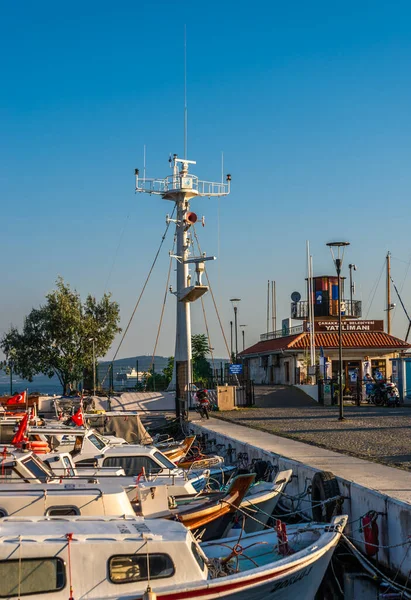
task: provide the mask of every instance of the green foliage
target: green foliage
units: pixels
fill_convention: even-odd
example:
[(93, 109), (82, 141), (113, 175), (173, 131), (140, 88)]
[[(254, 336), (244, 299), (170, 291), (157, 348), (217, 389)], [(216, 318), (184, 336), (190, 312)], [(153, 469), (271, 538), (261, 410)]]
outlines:
[(209, 340), (205, 334), (196, 334), (192, 336), (191, 340), (192, 344), (192, 354), (193, 360), (204, 358), (210, 353)]
[(37, 309), (33, 309), (25, 319), (22, 332), (12, 326), (0, 341), (0, 346), (7, 358), (7, 366), (13, 365), (13, 371), (21, 377), (32, 381), (33, 376), (39, 373), (49, 376), (57, 375), (66, 394), (82, 377), (84, 368), (93, 369), (93, 343), (90, 339), (94, 339), (96, 358), (106, 354), (117, 333), (121, 331), (119, 327), (119, 305), (112, 301), (110, 294), (105, 294), (99, 302), (90, 294), (83, 304), (78, 293), (74, 290), (59, 277), (56, 283), (56, 289), (46, 296), (46, 304)]
[(163, 369), (163, 372), (162, 372), (166, 379), (167, 383), (167, 385), (171, 382), (173, 373), (174, 363), (174, 357), (172, 356), (168, 358), (168, 362), (167, 366)]
[(204, 383), (211, 379), (212, 375), (212, 371), (206, 357), (210, 353), (210, 349), (208, 337), (204, 334), (197, 334), (192, 336), (192, 353), (193, 375), (194, 381), (198, 383)]
[(153, 372), (153, 368), (148, 372), (144, 373), (143, 377), (145, 381), (144, 389), (147, 391), (164, 391), (167, 387), (169, 382), (168, 382), (163, 370), (163, 372)]

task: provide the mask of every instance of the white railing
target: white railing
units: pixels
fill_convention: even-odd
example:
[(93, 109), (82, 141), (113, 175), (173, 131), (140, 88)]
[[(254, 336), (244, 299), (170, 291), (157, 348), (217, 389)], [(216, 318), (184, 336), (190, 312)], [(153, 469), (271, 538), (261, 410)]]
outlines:
[(219, 183), (215, 182), (201, 181), (194, 175), (188, 174), (184, 176), (176, 176), (172, 175), (162, 179), (136, 178), (136, 191), (152, 194), (163, 195), (169, 192), (177, 190), (194, 190), (200, 196), (219, 196), (228, 195), (230, 191), (230, 187), (229, 183)]
[(284, 337), (304, 332), (304, 326), (303, 324), (295, 326), (288, 328), (283, 329), (285, 330), (278, 330), (260, 335), (260, 341), (265, 341)]

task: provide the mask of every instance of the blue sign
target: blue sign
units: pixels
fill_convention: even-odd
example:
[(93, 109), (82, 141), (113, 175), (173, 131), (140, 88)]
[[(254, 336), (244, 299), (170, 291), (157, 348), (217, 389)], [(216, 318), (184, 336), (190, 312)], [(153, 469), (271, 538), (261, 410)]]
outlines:
[(318, 304), (322, 304), (323, 296), (323, 292), (321, 291), (317, 291), (316, 294), (316, 303)]
[(229, 373), (235, 375), (241, 374), (243, 371), (243, 365), (241, 364), (230, 364), (229, 367)]

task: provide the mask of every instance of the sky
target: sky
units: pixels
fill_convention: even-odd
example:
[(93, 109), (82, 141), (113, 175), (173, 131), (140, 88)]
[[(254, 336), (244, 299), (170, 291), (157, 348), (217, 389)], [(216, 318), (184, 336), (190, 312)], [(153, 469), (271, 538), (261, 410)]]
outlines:
[[(143, 168), (143, 149), (146, 145), (146, 176), (163, 177), (169, 175), (168, 154), (183, 154), (184, 77), (184, 26), (187, 32), (188, 158), (198, 162), (192, 172), (204, 180), (220, 181), (224, 155), (224, 171), (232, 174), (232, 194), (222, 199), (195, 198), (191, 209), (206, 220), (199, 232), (202, 248), (218, 259), (207, 267), (226, 336), (233, 316), (229, 298), (240, 297), (239, 324), (245, 324), (246, 346), (255, 342), (266, 328), (266, 280), (276, 280), (278, 320), (290, 316), (290, 293), (298, 290), (305, 298), (306, 240), (310, 241), (315, 275), (335, 274), (327, 242), (339, 239), (348, 240), (343, 275), (348, 276), (348, 263), (356, 263), (356, 299), (363, 300), (363, 318), (384, 319), (384, 260), (388, 249), (392, 254), (392, 275), (411, 313), (410, 233), (411, 75), (410, 5), (406, 2), (292, 2), (262, 1), (252, 5), (241, 1), (175, 3), (158, 1), (86, 2), (21, 2), (0, 4), (0, 49), (2, 57), (0, 105), (0, 176), (2, 279), (0, 335), (12, 325), (21, 326), (26, 313), (42, 303), (60, 275), (84, 297), (110, 291), (120, 306), (122, 327), (126, 326), (164, 232), (166, 214), (172, 211), (171, 202), (134, 192), (134, 167)], [(152, 353), (164, 297), (172, 238), (171, 229), (118, 357)], [(170, 355), (174, 352), (175, 296), (167, 295), (164, 321), (156, 354)], [(210, 294), (204, 301), (211, 344), (217, 357), (227, 354)], [(408, 322), (400, 306), (393, 313), (393, 334), (404, 338)], [(193, 333), (206, 332), (200, 303), (192, 307)], [(118, 345), (118, 337), (106, 358), (111, 359)]]

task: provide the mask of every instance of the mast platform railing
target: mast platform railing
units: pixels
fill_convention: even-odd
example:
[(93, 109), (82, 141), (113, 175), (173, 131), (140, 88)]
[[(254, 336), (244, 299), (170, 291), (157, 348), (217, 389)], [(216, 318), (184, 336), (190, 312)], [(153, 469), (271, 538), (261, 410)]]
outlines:
[(170, 192), (177, 191), (185, 191), (189, 190), (193, 191), (200, 196), (221, 196), (228, 195), (230, 191), (230, 184), (221, 182), (212, 182), (200, 180), (196, 176), (189, 174), (182, 176), (171, 175), (163, 179), (139, 178), (136, 181), (136, 191), (159, 195), (164, 195)]

